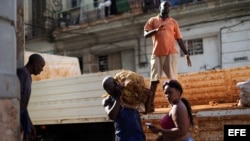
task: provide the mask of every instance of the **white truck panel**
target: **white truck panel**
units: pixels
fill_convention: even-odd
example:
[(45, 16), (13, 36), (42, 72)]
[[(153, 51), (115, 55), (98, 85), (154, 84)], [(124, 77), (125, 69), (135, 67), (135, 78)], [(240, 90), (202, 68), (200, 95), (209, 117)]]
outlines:
[(102, 87), (102, 80), (104, 77), (109, 75), (114, 76), (118, 71), (103, 72), (91, 74), (86, 74), (78, 76), (38, 81), (34, 81), (32, 85), (32, 92), (30, 102), (28, 107), (31, 118), (34, 125), (51, 124), (74, 123), (97, 122), (110, 122), (107, 115), (104, 110), (103, 106), (101, 104), (102, 96), (105, 92)]

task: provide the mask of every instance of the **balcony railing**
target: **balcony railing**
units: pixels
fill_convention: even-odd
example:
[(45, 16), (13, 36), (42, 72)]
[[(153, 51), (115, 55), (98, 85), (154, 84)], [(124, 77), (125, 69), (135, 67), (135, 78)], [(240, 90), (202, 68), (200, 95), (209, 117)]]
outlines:
[(58, 13), (58, 26), (60, 27), (74, 25), (87, 23), (87, 24), (100, 20), (107, 18), (109, 18), (126, 13), (135, 15), (142, 14), (144, 10), (144, 4), (143, 0), (122, 0), (124, 1), (117, 2), (114, 4), (112, 4), (108, 2), (96, 3), (92, 5), (82, 5), (78, 7), (73, 8), (66, 11), (62, 11)]
[[(45, 16), (45, 17), (49, 22), (50, 20), (50, 25), (52, 25), (50, 28), (46, 27), (40, 27), (35, 24), (31, 25), (35, 27), (37, 26), (40, 29), (45, 31), (46, 28), (46, 32), (42, 32), (44, 33), (42, 34), (49, 34), (49, 35), (54, 31), (54, 27), (61, 28), (71, 26), (88, 25), (92, 25), (96, 23), (100, 23), (107, 22), (114, 20), (118, 20), (123, 18), (127, 18), (133, 16), (141, 15), (146, 13), (159, 11), (160, 0), (120, 0), (117, 2), (112, 4), (110, 3), (106, 3), (102, 2), (102, 3), (85, 4), (85, 5), (81, 4), (80, 6), (69, 9), (65, 11), (61, 11), (57, 13), (52, 13), (53, 17), (49, 18)], [(177, 7), (184, 4), (191, 3), (199, 1), (203, 1), (201, 0), (170, 0), (172, 7)], [(36, 30), (32, 29), (32, 33), (35, 32), (35, 33), (31, 35), (32, 37), (37, 36), (39, 36), (41, 33)], [(40, 22), (44, 22), (43, 20)]]
[[(62, 28), (66, 26), (69, 26), (83, 24), (90, 24), (104, 19), (109, 20), (114, 19), (111, 17), (121, 17), (121, 14), (126, 14), (130, 16), (141, 15), (139, 14), (147, 13), (153, 11), (158, 11), (159, 9), (160, 4), (161, 0), (120, 0), (120, 1), (112, 4), (110, 1), (106, 2), (89, 4), (87, 5), (82, 5), (78, 7), (73, 8), (66, 11), (62, 11), (58, 13), (58, 17), (57, 21), (58, 27)], [(185, 4), (199, 1), (203, 1), (201, 0), (170, 0), (172, 7), (174, 7)]]

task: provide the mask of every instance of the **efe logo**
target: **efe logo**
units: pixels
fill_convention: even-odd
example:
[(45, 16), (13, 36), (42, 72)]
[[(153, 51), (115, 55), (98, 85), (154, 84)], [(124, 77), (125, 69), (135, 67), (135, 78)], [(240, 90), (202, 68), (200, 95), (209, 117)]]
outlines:
[(250, 125), (224, 125), (224, 141), (231, 141), (232, 139), (236, 140), (235, 139), (242, 141), (249, 141), (250, 135)]
[(246, 129), (228, 129), (228, 136), (246, 136)]

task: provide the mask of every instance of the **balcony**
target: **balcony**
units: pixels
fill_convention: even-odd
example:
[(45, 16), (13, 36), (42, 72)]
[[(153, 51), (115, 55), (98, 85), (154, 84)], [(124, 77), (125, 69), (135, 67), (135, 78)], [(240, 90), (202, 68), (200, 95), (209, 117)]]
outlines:
[[(85, 5), (81, 5), (81, 6), (70, 9), (66, 11), (61, 11), (57, 13), (57, 17), (56, 19), (57, 23), (57, 27), (63, 29), (67, 27), (69, 28), (80, 27), (88, 26), (93, 25), (100, 23), (105, 23), (110, 22), (116, 20), (133, 17), (133, 16), (137, 16), (153, 12), (158, 12), (160, 3), (160, 0), (126, 0), (128, 1), (123, 0), (125, 1), (116, 2), (115, 6), (108, 2), (97, 3)], [(202, 0), (170, 0), (172, 7), (177, 7), (185, 4), (197, 2)]]

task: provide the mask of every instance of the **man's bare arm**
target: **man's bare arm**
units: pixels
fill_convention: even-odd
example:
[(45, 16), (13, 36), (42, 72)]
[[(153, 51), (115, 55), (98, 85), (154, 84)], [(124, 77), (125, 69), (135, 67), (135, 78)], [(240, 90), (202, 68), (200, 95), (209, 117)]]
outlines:
[(179, 45), (179, 46), (185, 55), (187, 65), (190, 67), (192, 66), (191, 59), (190, 59), (188, 51), (187, 51), (183, 40), (182, 39), (182, 38), (178, 39), (177, 40), (177, 41)]

